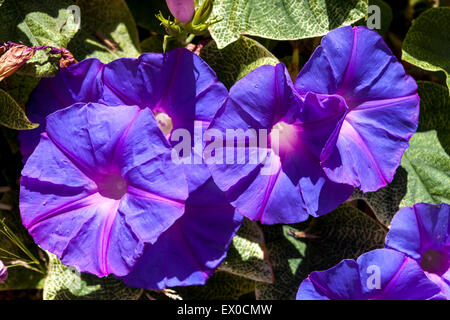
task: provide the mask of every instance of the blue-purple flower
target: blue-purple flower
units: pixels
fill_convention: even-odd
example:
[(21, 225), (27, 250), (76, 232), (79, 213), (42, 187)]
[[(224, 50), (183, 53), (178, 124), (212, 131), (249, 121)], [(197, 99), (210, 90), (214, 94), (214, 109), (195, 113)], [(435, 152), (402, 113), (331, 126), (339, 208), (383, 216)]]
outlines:
[(297, 300), (423, 300), (432, 298), (439, 293), (439, 287), (425, 275), (416, 261), (401, 253), (390, 249), (377, 249), (361, 255), (357, 260), (346, 259), (328, 270), (312, 272), (300, 285), (297, 295)]
[(356, 260), (344, 260), (337, 265), (327, 270), (313, 272), (300, 285), (297, 295), (297, 299), (305, 300), (324, 299), (338, 300), (342, 299), (355, 300), (401, 300), (450, 299), (449, 262), (450, 251), (449, 220), (450, 205), (446, 204), (434, 205), (421, 203), (413, 206), (403, 208), (394, 216), (389, 233), (386, 237), (386, 248), (374, 250), (362, 255)]
[(145, 243), (153, 244), (184, 212), (188, 191), (187, 181), (182, 169), (171, 160), (171, 147), (158, 126), (150, 109), (133, 106), (108, 107), (103, 104), (77, 104), (49, 115), (46, 124), (46, 131), (42, 133), (40, 142), (26, 163), (22, 172), (20, 196), (20, 209), (23, 223), (38, 244), (44, 249), (56, 254), (64, 264), (77, 267), (81, 271), (103, 276), (111, 273), (120, 276), (128, 274), (143, 252)]
[[(180, 165), (173, 161), (173, 147), (178, 141), (171, 140), (174, 129), (184, 129), (194, 139), (196, 130), (204, 131), (227, 94), (227, 90), (217, 79), (215, 74), (197, 55), (180, 48), (167, 54), (143, 54), (137, 59), (120, 59), (105, 65), (95, 59), (88, 59), (59, 72), (56, 77), (42, 80), (32, 94), (27, 107), (28, 116), (42, 125), (38, 129), (20, 133), (21, 150), (26, 162), (22, 177), (20, 206), (23, 222), (39, 245), (60, 257), (62, 262), (88, 272), (101, 276), (111, 273), (124, 278), (127, 283), (135, 287), (162, 288), (166, 286), (203, 284), (225, 257), (229, 245), (242, 221), (242, 216), (236, 213), (213, 182), (206, 166), (200, 163)], [(192, 155), (202, 153), (192, 147)]]
[(394, 217), (392, 221), (391, 227), (386, 237), (386, 247), (403, 253), (417, 261), (427, 276), (441, 288), (441, 294), (450, 300), (450, 205), (444, 203), (440, 205), (435, 205), (420, 203), (410, 207), (406, 207), (400, 210)]
[[(284, 65), (259, 67), (234, 85), (231, 89), (228, 98), (213, 120), (210, 127), (223, 135), (219, 144), (214, 140), (215, 146), (223, 146), (223, 161), (211, 161), (208, 165), (215, 182), (226, 194), (231, 203), (242, 214), (253, 220), (259, 220), (264, 224), (292, 223), (306, 220), (309, 215), (316, 216), (329, 212), (345, 201), (356, 186), (365, 192), (377, 190), (391, 181), (410, 138), (417, 128), (419, 102), (416, 82), (405, 71), (377, 33), (364, 27), (344, 27), (333, 31), (323, 38), (322, 42), (300, 73), (294, 86)], [(226, 135), (228, 129), (240, 130), (246, 134), (240, 142)], [(235, 162), (226, 161), (229, 153)], [(258, 161), (248, 161), (251, 156)], [(269, 132), (265, 139), (263, 132)], [(257, 146), (249, 141), (257, 141)]]

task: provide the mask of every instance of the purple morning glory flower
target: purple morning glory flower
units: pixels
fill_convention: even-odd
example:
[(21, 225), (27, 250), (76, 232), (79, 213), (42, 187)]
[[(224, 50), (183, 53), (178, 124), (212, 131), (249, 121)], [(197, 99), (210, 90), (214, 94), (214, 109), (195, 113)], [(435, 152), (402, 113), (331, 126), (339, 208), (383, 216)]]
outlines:
[(395, 299), (450, 299), (449, 262), (450, 252), (449, 229), (449, 216), (450, 208), (448, 204), (435, 205), (420, 203), (410, 207), (406, 207), (400, 210), (393, 218), (390, 229), (386, 237), (386, 248), (372, 251), (362, 255), (356, 260), (344, 260), (329, 270), (312, 272), (301, 284), (296, 299), (354, 299), (358, 300), (375, 299), (382, 299), (386, 300)]
[(0, 259), (0, 284), (4, 283), (8, 277), (8, 273), (7, 268)]
[[(315, 154), (307, 147), (303, 138), (306, 128), (309, 124), (299, 116), (304, 103), (295, 90), (284, 65), (280, 64), (276, 66), (262, 66), (239, 81), (233, 86), (227, 100), (218, 112), (209, 129), (221, 131), (225, 140), (221, 143), (225, 148), (223, 164), (213, 160), (208, 166), (217, 185), (226, 192), (230, 201), (240, 213), (253, 220), (259, 220), (264, 224), (291, 223), (307, 220), (308, 214), (316, 216), (330, 211), (346, 200), (353, 190), (351, 186), (335, 183), (328, 179), (321, 168)], [(265, 151), (260, 138), (258, 147), (248, 144), (240, 150), (234, 150), (225, 146), (232, 139), (225, 135), (229, 129), (247, 131), (249, 138), (258, 139), (258, 134), (264, 130), (270, 133), (273, 128), (280, 128), (278, 152), (270, 149), (276, 142), (269, 137), (268, 147)], [(317, 131), (307, 137), (319, 143), (323, 136), (323, 130), (316, 126)], [(321, 111), (312, 109), (310, 116), (311, 124), (321, 115)], [(231, 150), (235, 153), (234, 163), (226, 163), (227, 154)], [(262, 153), (252, 165), (247, 159), (256, 153)], [(208, 159), (206, 147), (204, 158)]]
[[(338, 108), (325, 108), (323, 117), (319, 122), (324, 126), (334, 127), (319, 155), (320, 163), (327, 176), (335, 182), (348, 184), (359, 188), (364, 192), (377, 190), (391, 182), (410, 138), (418, 128), (419, 98), (417, 94), (417, 86), (413, 78), (405, 74), (404, 68), (397, 60), (378, 33), (365, 27), (343, 27), (333, 31), (323, 38), (322, 42), (299, 74), (294, 86), (298, 92), (306, 101), (311, 93), (315, 94), (320, 105), (329, 100), (338, 100), (340, 105)], [(312, 142), (309, 147), (314, 147)]]
[(300, 285), (297, 295), (297, 300), (416, 300), (435, 299), (440, 290), (438, 286), (427, 277), (415, 260), (399, 252), (389, 249), (377, 249), (361, 255), (357, 260), (346, 259), (328, 270), (312, 272)]
[(442, 295), (447, 299), (450, 299), (450, 205), (444, 203), (439, 205), (420, 203), (410, 207), (406, 207), (400, 210), (394, 217), (392, 221), (391, 227), (386, 237), (386, 247), (402, 252), (411, 258), (417, 261), (427, 276), (433, 281), (440, 286)]
[[(345, 27), (330, 32), (323, 40), (299, 75), (294, 87), (284, 65), (261, 66), (236, 83), (231, 89), (228, 98), (216, 115), (210, 127), (220, 133), (210, 145), (223, 146), (222, 158), (215, 152), (209, 152), (207, 146), (204, 157), (212, 159), (208, 164), (214, 180), (241, 214), (265, 224), (292, 223), (306, 220), (309, 215), (316, 216), (330, 212), (347, 199), (355, 187), (359, 187), (364, 191), (374, 191), (391, 181), (410, 137), (416, 131), (419, 105), (416, 83), (406, 73), (377, 33), (362, 27)], [(240, 130), (245, 133), (241, 142), (226, 134), (229, 129)], [(262, 134), (265, 129), (269, 133), (267, 142)], [(235, 160), (227, 161), (228, 153)]]
[(150, 109), (133, 106), (122, 106), (110, 107), (94, 103), (74, 105), (47, 116), (46, 128), (37, 147), (26, 163), (22, 172), (20, 195), (20, 209), (23, 223), (37, 243), (44, 249), (56, 254), (64, 264), (77, 267), (79, 271), (104, 276), (111, 274), (122, 276), (127, 275), (143, 253), (145, 243), (153, 244), (184, 212), (188, 189), (186, 178), (181, 167), (171, 160), (171, 147), (159, 127)]
[[(86, 59), (59, 72), (55, 77), (42, 79), (31, 95), (26, 108), (29, 119), (41, 125), (36, 130), (20, 131), (19, 137), (23, 157), (25, 161), (39, 142), (39, 134), (45, 130), (45, 117), (55, 111), (80, 102), (96, 102), (108, 105), (136, 105), (142, 108), (150, 108), (169, 141), (173, 131), (181, 128), (187, 130), (193, 140), (196, 130), (203, 130), (207, 128), (214, 115), (227, 96), (227, 91), (223, 84), (219, 82), (215, 73), (200, 57), (185, 49), (176, 49), (166, 54), (144, 53), (138, 59), (124, 58), (105, 64), (96, 59)], [(210, 175), (206, 166), (200, 162), (186, 170), (189, 184), (189, 190), (193, 191), (208, 180)], [(194, 140), (192, 142), (192, 158), (201, 158), (201, 143), (198, 151), (194, 147)], [(176, 139), (172, 144), (177, 144)]]
[(123, 279), (128, 286), (152, 289), (161, 289), (167, 287), (204, 284), (209, 277), (224, 259), (229, 246), (242, 222), (242, 215), (237, 214), (234, 209), (228, 202), (224, 194), (215, 184), (211, 178), (190, 195), (186, 203), (186, 213), (158, 239), (156, 243), (147, 247), (144, 255), (139, 261), (131, 273)]

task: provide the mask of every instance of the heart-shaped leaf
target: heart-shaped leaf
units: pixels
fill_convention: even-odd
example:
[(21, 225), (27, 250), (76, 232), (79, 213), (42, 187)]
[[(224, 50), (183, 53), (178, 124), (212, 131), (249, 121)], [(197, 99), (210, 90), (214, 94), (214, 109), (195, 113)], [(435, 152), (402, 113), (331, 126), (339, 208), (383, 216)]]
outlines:
[(97, 58), (106, 63), (119, 58), (125, 57), (129, 57), (133, 58), (139, 55), (139, 40), (136, 25), (129, 9), (124, 0), (78, 0), (74, 3), (80, 7), (81, 17), (81, 25), (79, 31), (69, 44), (68, 48), (74, 55), (77, 60), (89, 58)]
[[(70, 40), (77, 33), (77, 29), (66, 23), (69, 19), (70, 13), (67, 9), (73, 2), (62, 0), (30, 0), (26, 1), (8, 0), (4, 0), (0, 2), (0, 19), (2, 26), (0, 29), (0, 42), (9, 41), (20, 43), (30, 46), (53, 46), (59, 48), (66, 47)], [(43, 51), (37, 51), (32, 59), (18, 70), (19, 73), (39, 77), (50, 76), (58, 70), (58, 65), (59, 58), (49, 55)]]
[(407, 172), (407, 193), (400, 203), (400, 207), (411, 206), (416, 203), (423, 202), (433, 204), (439, 204), (443, 202), (450, 203), (450, 157), (441, 146), (435, 130), (425, 132), (419, 132), (414, 135), (410, 142), (410, 146), (406, 151), (402, 159), (402, 166)]
[(256, 281), (269, 283), (273, 282), (273, 272), (267, 257), (263, 232), (256, 222), (245, 219), (237, 234), (233, 239), (233, 241), (229, 249), (225, 260), (219, 268), (219, 270), (227, 272), (249, 279)]
[(240, 39), (221, 50), (219, 50), (215, 42), (211, 42), (201, 50), (201, 56), (216, 72), (220, 81), (224, 83), (229, 88), (237, 81), (258, 67), (267, 64), (275, 65), (279, 62), (276, 57), (260, 44), (256, 41), (247, 37), (241, 37)]
[(103, 278), (99, 278), (90, 274), (77, 272), (75, 268), (65, 266), (54, 255), (49, 253), (49, 259), (50, 259), (47, 278), (45, 279), (43, 296), (44, 300), (138, 300), (144, 290), (127, 287), (122, 281), (111, 276)]
[(8, 93), (0, 89), (0, 125), (13, 129), (21, 130), (28, 129), (35, 129), (38, 125), (30, 122), (22, 108), (18, 104)]
[(211, 34), (220, 49), (239, 39), (241, 35), (251, 35), (278, 40), (291, 40), (321, 36), (336, 28), (353, 23), (365, 17), (367, 12), (367, 0), (264, 0), (252, 1), (230, 0), (215, 1), (212, 16), (224, 19), (210, 27)]
[(447, 86), (450, 91), (450, 7), (440, 7), (430, 9), (421, 14), (413, 23), (406, 36), (403, 43), (402, 54), (402, 59), (423, 69), (433, 71), (444, 71), (447, 77)]

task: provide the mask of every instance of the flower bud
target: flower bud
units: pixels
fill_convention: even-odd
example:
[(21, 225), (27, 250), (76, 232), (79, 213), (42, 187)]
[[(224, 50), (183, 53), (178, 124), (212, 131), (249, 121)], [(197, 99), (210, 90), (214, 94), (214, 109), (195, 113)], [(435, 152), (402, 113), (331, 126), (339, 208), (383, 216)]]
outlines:
[(194, 0), (166, 0), (166, 2), (170, 11), (174, 17), (178, 20), (183, 23), (187, 23), (191, 21), (194, 15), (195, 9), (195, 4)]
[(214, 0), (204, 0), (202, 4), (195, 13), (192, 24), (195, 26), (196, 25), (200, 25), (206, 23), (206, 22), (209, 18), (212, 12), (213, 8), (213, 4)]
[(7, 77), (11, 75), (24, 64), (32, 58), (34, 54), (34, 49), (28, 47), (23, 45), (12, 45), (0, 58), (0, 81)]
[(0, 259), (0, 284), (4, 283), (6, 280), (8, 276), (7, 268)]

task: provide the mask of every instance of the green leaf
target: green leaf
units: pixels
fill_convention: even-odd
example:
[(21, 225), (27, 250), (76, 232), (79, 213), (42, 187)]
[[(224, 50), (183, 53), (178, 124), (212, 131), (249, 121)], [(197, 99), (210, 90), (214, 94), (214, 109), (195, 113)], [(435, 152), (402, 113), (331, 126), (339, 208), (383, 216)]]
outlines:
[(256, 222), (245, 219), (236, 236), (234, 237), (226, 258), (225, 260), (219, 268), (219, 270), (227, 272), (249, 279), (261, 282), (265, 282), (269, 283), (273, 282), (273, 271), (265, 253), (265, 244), (263, 232)]
[(375, 192), (370, 192), (364, 193), (357, 188), (348, 201), (359, 199), (363, 200), (368, 204), (375, 214), (376, 218), (384, 225), (388, 228), (390, 226), (392, 219), (396, 212), (400, 209), (400, 205), (407, 192), (407, 183), (408, 173), (404, 168), (400, 166), (397, 171), (392, 182), (385, 187)]
[(22, 76), (16, 73), (15, 73), (0, 82), (0, 88), (7, 92), (20, 106), (24, 107), (28, 100), (31, 93), (34, 89), (40, 80), (41, 79), (29, 76)]
[[(386, 232), (382, 225), (362, 212), (348, 204), (344, 204), (332, 212), (318, 218), (312, 219), (310, 224), (306, 223), (281, 226), (264, 226), (264, 230), (269, 257), (275, 272), (275, 284), (256, 283), (255, 291), (257, 299), (294, 299), (300, 283), (313, 271), (328, 269), (344, 259), (354, 259), (364, 253), (374, 249), (383, 247)], [(296, 234), (302, 234), (302, 238), (293, 237)]]
[(402, 59), (423, 69), (431, 71), (443, 71), (447, 77), (447, 86), (450, 91), (450, 8), (446, 7), (432, 8), (423, 13), (414, 21), (405, 38), (403, 43), (402, 54)]
[(206, 283), (204, 286), (177, 287), (173, 288), (184, 300), (236, 300), (246, 295), (254, 292), (255, 288), (255, 282), (251, 280), (239, 277), (229, 273), (217, 271)]
[[(18, 43), (22, 43), (28, 46), (39, 46), (43, 45), (54, 46), (59, 48), (66, 47), (72, 37), (76, 34), (76, 30), (63, 23), (69, 18), (69, 12), (65, 9), (72, 4), (70, 1), (58, 0), (29, 0), (25, 1), (9, 0), (0, 1), (0, 19), (2, 26), (0, 29), (0, 42), (7, 41), (12, 41)], [(48, 55), (43, 51), (37, 51), (32, 59), (18, 70), (19, 73), (39, 77), (50, 76), (58, 70), (58, 65), (59, 57)]]
[[(37, 289), (42, 288), (45, 274), (44, 262), (39, 258), (40, 254), (40, 250), (35, 243), (22, 224), (18, 206), (18, 192), (13, 191), (4, 194), (0, 199), (0, 203), (11, 206), (12, 210), (0, 210), (0, 220), (4, 222), (9, 230), (6, 230), (0, 222), (0, 258), (7, 266), (13, 264), (15, 265), (8, 268), (8, 277), (4, 284), (0, 284), (0, 291), (7, 290), (14, 290)], [(18, 240), (36, 259), (36, 263), (30, 264), (32, 261), (28, 255), (16, 244)], [(11, 231), (17, 240), (13, 241), (10, 239)]]
[(420, 132), (415, 134), (410, 141), (410, 146), (406, 151), (402, 159), (402, 166), (407, 172), (407, 193), (400, 203), (400, 207), (411, 206), (416, 203), (423, 202), (434, 204), (439, 204), (443, 202), (450, 203), (450, 158), (441, 145), (438, 139), (436, 130), (425, 132)]
[(220, 49), (239, 39), (241, 35), (251, 35), (278, 40), (291, 40), (321, 36), (336, 28), (353, 23), (365, 17), (367, 12), (367, 0), (260, 0), (256, 1), (242, 0), (223, 0), (215, 2), (212, 17), (223, 18), (221, 22), (214, 24), (209, 28), (212, 36)]
[(448, 155), (450, 152), (450, 129), (449, 125), (450, 121), (450, 103), (449, 92), (445, 87), (435, 83), (426, 81), (418, 81), (418, 93), (420, 97), (420, 105), (419, 126), (418, 131), (436, 130), (438, 135), (439, 140)]
[(255, 40), (245, 37), (241, 37), (240, 39), (220, 51), (215, 42), (211, 42), (202, 49), (200, 55), (211, 67), (217, 73), (219, 80), (225, 84), (229, 88), (237, 81), (258, 67), (266, 64), (275, 65), (279, 62), (275, 56)]
[(139, 40), (136, 25), (131, 13), (124, 0), (78, 0), (74, 3), (79, 6), (81, 11), (81, 27), (75, 38), (70, 41), (68, 48), (74, 55), (77, 60), (89, 58), (97, 58), (106, 63), (119, 58), (125, 57), (129, 57), (133, 58), (139, 56)]
[(137, 300), (141, 295), (143, 290), (128, 287), (124, 285), (122, 281), (111, 276), (103, 278), (99, 278), (91, 274), (77, 272), (74, 268), (68, 267), (61, 263), (54, 254), (48, 253), (50, 259), (47, 278), (45, 279), (43, 296), (44, 300)]
[(0, 89), (0, 125), (13, 129), (21, 130), (28, 129), (35, 129), (38, 125), (30, 122), (26, 116), (24, 111), (10, 95), (6, 92)]

